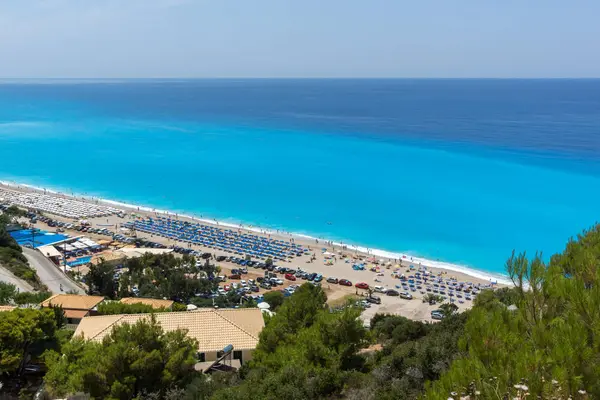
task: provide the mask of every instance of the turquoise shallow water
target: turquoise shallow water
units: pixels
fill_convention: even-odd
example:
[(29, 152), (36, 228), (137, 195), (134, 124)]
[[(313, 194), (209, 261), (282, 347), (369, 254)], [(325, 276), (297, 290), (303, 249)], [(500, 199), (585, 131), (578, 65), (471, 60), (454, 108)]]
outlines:
[(143, 81), (102, 83), (7, 83), (0, 86), (0, 180), (9, 180), (236, 222), (243, 222), (343, 241), (392, 252), (402, 252), (500, 274), (512, 249), (551, 253), (562, 250), (567, 239), (598, 220), (600, 191), (600, 81), (502, 81)]

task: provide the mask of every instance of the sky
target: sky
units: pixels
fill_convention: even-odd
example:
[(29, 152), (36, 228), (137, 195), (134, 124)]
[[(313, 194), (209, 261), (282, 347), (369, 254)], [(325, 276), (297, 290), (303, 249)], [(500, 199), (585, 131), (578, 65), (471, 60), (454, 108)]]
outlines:
[(0, 78), (227, 78), (236, 77), (283, 78), (350, 77), (531, 78), (600, 77), (600, 1), (594, 0), (327, 0), (0, 0)]

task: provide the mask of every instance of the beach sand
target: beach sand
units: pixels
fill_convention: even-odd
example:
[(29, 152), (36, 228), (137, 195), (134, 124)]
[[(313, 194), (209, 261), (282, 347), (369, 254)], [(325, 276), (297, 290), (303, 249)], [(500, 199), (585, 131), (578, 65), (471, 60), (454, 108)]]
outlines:
[[(498, 278), (482, 279), (484, 273), (478, 272), (473, 276), (461, 271), (449, 270), (426, 264), (421, 259), (412, 259), (408, 256), (398, 259), (388, 258), (362, 252), (359, 248), (347, 247), (327, 241), (305, 237), (279, 231), (271, 231), (250, 226), (234, 226), (216, 221), (193, 218), (159, 210), (154, 210), (100, 199), (79, 197), (47, 191), (46, 194), (71, 198), (94, 204), (102, 204), (124, 210), (128, 213), (124, 219), (115, 215), (98, 218), (87, 218), (94, 228), (100, 226), (119, 233), (120, 224), (134, 219), (131, 213), (144, 217), (161, 215), (185, 221), (190, 221), (227, 229), (236, 229), (267, 237), (276, 238), (301, 244), (310, 248), (310, 254), (291, 259), (287, 262), (276, 262), (277, 265), (301, 269), (305, 271), (321, 273), (326, 277), (348, 278), (352, 283), (365, 282), (371, 286), (382, 286), (393, 289), (401, 281), (391, 275), (398, 265), (402, 274), (411, 275), (419, 268), (425, 268), (431, 273), (447, 279), (452, 277), (461, 282), (470, 282), (474, 284), (487, 285)], [(431, 320), (430, 311), (438, 307), (421, 302), (422, 294), (418, 291), (412, 293), (414, 300), (405, 300), (398, 297), (391, 297), (378, 293), (382, 300), (382, 305), (373, 305), (362, 314), (367, 321), (375, 312), (384, 312), (402, 315), (408, 318), (419, 320)], [(328, 283), (324, 280), (322, 284), (332, 300), (351, 294), (366, 295), (367, 291), (349, 287), (345, 287)], [(149, 239), (169, 246), (176, 245), (187, 247), (185, 243), (137, 231), (137, 237)], [(0, 188), (29, 192), (45, 192), (25, 185), (9, 185), (1, 183)], [(196, 245), (191, 245), (193, 249), (212, 253), (216, 255), (232, 255), (219, 250)], [(72, 236), (86, 236), (96, 239), (106, 239), (106, 236), (67, 230), (66, 233)], [(238, 265), (223, 262), (218, 263), (226, 274)], [(374, 258), (378, 261), (379, 272), (373, 272), (368, 269), (376, 265), (365, 260)], [(361, 271), (352, 270), (354, 262), (366, 264), (367, 268)], [(461, 310), (468, 309), (473, 303), (465, 300), (464, 304), (455, 303)], [(58, 220), (74, 223), (71, 219), (44, 213)], [(250, 269), (251, 277), (262, 275), (262, 270)], [(43, 229), (49, 229), (44, 223), (38, 223), (36, 227)], [(336, 254), (326, 259), (322, 252)], [(291, 283), (301, 284), (306, 281), (300, 280)], [(501, 287), (507, 282), (498, 281)], [(316, 259), (310, 260), (312, 254)], [(409, 269), (412, 264), (414, 270)]]

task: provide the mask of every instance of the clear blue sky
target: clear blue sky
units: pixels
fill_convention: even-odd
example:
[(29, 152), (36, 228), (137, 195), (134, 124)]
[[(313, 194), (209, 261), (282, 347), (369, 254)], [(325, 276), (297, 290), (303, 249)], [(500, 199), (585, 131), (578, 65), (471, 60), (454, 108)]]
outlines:
[(600, 1), (596, 0), (331, 0), (0, 0), (0, 77), (107, 77), (510, 77), (600, 77)]

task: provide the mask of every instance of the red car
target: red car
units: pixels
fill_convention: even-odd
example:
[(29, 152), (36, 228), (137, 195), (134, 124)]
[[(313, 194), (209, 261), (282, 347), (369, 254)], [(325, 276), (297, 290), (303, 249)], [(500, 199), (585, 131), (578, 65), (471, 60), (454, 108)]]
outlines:
[(237, 280), (241, 279), (241, 276), (238, 274), (233, 274), (229, 276), (229, 279), (233, 279)]
[(286, 280), (296, 281), (296, 277), (292, 274), (289, 273), (284, 275)]
[(352, 286), (352, 282), (346, 279), (340, 279), (338, 282), (339, 285), (348, 286)]
[(358, 282), (360, 283), (356, 283), (355, 286), (356, 288), (365, 289), (369, 289), (369, 285), (367, 283), (363, 282)]

